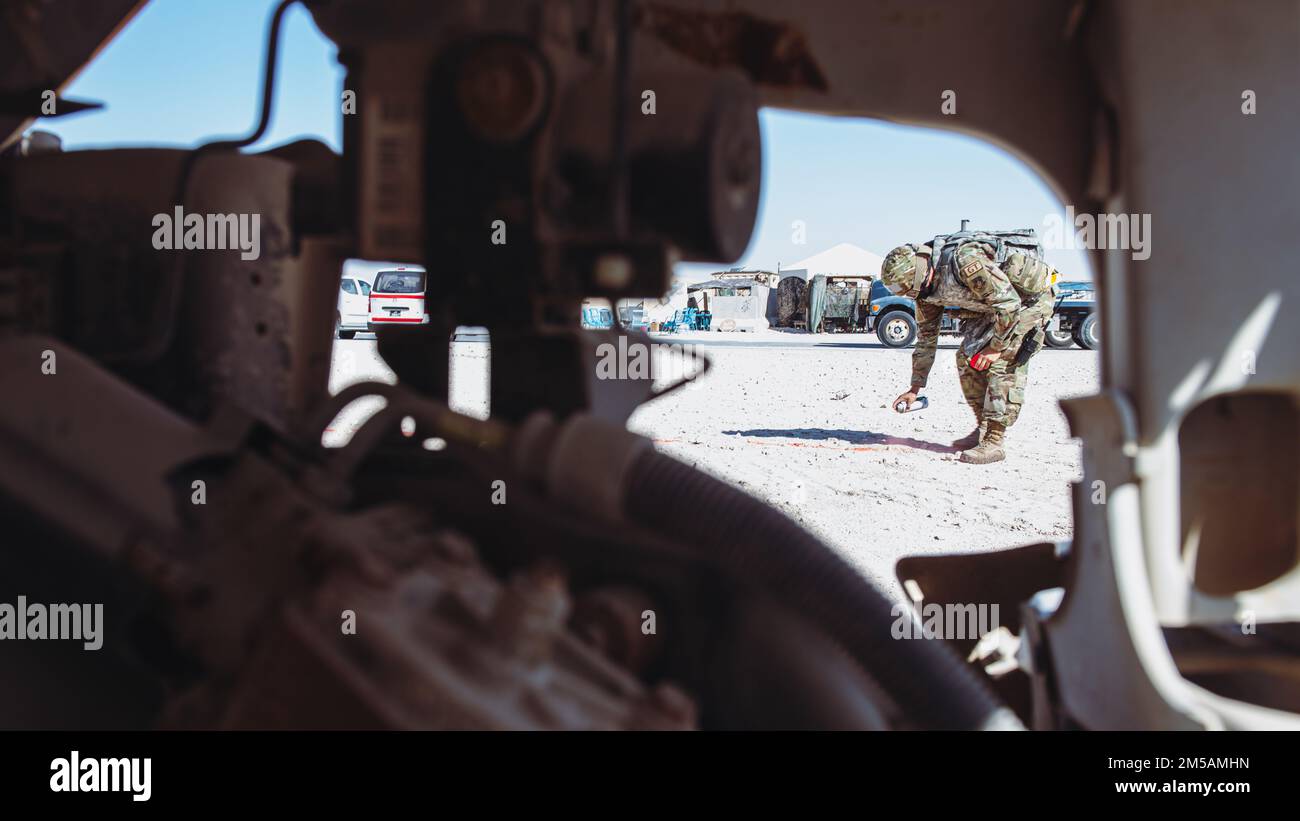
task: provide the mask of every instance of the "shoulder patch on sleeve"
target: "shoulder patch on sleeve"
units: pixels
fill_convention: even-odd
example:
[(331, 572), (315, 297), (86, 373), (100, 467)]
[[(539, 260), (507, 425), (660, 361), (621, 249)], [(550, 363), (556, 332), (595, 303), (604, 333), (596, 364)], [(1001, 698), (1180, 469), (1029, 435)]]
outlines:
[(982, 270), (983, 264), (980, 260), (976, 259), (971, 261), (961, 269), (962, 273), (968, 276), (970, 276)]

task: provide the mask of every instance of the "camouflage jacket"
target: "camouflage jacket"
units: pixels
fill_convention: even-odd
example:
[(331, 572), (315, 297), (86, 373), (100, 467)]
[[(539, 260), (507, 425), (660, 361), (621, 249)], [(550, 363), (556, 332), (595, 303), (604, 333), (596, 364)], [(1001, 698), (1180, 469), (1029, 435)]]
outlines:
[(1004, 351), (1017, 345), (1032, 328), (1045, 326), (1052, 316), (1057, 295), (1055, 283), (1059, 274), (1043, 261), (1031, 255), (1013, 253), (1000, 268), (994, 262), (994, 249), (986, 243), (970, 242), (958, 247), (952, 265), (936, 272), (931, 284), (916, 300), (918, 332), (913, 358), (912, 385), (925, 386), (936, 355), (940, 324), (945, 306), (956, 306), (971, 314), (992, 313), (993, 332), (988, 346), (995, 351)]

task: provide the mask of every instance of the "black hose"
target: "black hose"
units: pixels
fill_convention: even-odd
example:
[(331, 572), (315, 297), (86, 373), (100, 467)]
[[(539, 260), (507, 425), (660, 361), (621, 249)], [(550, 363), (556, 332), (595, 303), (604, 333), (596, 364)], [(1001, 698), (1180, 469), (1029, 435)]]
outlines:
[(259, 118), (252, 132), (244, 137), (213, 141), (199, 145), (183, 159), (178, 179), (175, 199), (179, 205), (184, 203), (190, 176), (197, 161), (202, 155), (216, 151), (235, 150), (253, 145), (265, 135), (269, 127), (274, 101), (277, 56), (283, 19), (288, 9), (298, 0), (280, 0), (272, 14), (266, 41), (262, 88), (259, 109)]
[[(198, 146), (183, 157), (178, 171), (173, 197), (175, 204), (182, 207), (186, 204), (190, 180), (199, 160), (204, 156), (219, 151), (235, 150), (252, 145), (264, 136), (269, 126), (274, 98), (277, 56), (282, 22), (287, 10), (299, 0), (280, 0), (272, 14), (267, 40), (259, 115), (259, 119), (252, 132), (245, 137), (207, 142)], [(139, 349), (123, 357), (151, 362), (163, 355), (171, 345), (176, 330), (177, 318), (181, 302), (185, 255), (177, 252), (169, 275), (165, 278), (159, 303), (163, 305), (151, 336)]]
[(700, 550), (798, 612), (836, 639), (920, 726), (936, 729), (1012, 728), (1019, 725), (1011, 712), (953, 650), (939, 641), (892, 638), (893, 604), (852, 566), (785, 515), (737, 489), (665, 455), (648, 449), (631, 467), (623, 511), (631, 519)]

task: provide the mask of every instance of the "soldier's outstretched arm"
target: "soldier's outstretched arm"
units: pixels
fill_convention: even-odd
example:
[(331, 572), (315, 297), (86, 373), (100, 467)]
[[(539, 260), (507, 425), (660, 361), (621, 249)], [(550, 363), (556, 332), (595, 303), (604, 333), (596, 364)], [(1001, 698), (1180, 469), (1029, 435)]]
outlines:
[(917, 300), (916, 305), (916, 317), (918, 326), (916, 342), (912, 357), (912, 368), (911, 385), (915, 388), (924, 387), (927, 383), (928, 375), (936, 358), (939, 333), (944, 309), (943, 306)]
[(995, 319), (993, 335), (987, 347), (992, 351), (998, 353), (1005, 351), (1015, 336), (1024, 310), (1020, 297), (1007, 276), (994, 262), (989, 248), (981, 243), (967, 243), (956, 250), (956, 261), (959, 279), (980, 299), (992, 309)]

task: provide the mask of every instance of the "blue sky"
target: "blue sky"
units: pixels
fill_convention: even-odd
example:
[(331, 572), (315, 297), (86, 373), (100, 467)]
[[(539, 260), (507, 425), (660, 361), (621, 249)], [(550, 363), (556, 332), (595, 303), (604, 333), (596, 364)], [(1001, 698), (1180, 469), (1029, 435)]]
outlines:
[[(952, 132), (897, 125), (879, 121), (767, 110), (761, 116), (764, 158), (763, 194), (757, 227), (743, 264), (774, 269), (778, 261), (783, 267), (841, 242), (851, 242), (879, 255), (904, 242), (924, 241), (942, 232), (958, 229), (964, 217), (976, 228), (1042, 228), (1047, 214), (1064, 215), (1064, 207), (1048, 187), (1023, 162), (991, 144)], [(1088, 278), (1084, 255), (1076, 250), (1048, 251), (1048, 259), (1069, 278)], [(806, 226), (806, 246), (792, 243), (792, 223), (802, 219)]]
[[(741, 264), (770, 269), (802, 259), (841, 242), (850, 242), (881, 255), (902, 242), (919, 241), (958, 227), (963, 217), (984, 228), (1042, 227), (1047, 214), (1064, 214), (1064, 205), (1025, 164), (993, 145), (954, 133), (871, 121), (767, 110), (761, 116), (764, 147), (764, 190), (757, 228)], [(49, 121), (40, 125), (61, 135), (68, 149), (131, 145), (191, 146), (217, 136), (239, 136), (250, 130), (257, 119), (265, 32), (274, 0), (152, 0), (66, 91), (68, 97), (104, 101), (107, 109)], [(303, 137), (316, 137), (338, 150), (341, 146), (340, 94), (344, 78), (333, 44), (320, 34), (307, 11), (297, 5), (287, 13), (282, 33), (275, 105), (269, 133), (257, 147), (267, 147)], [(1088, 278), (1085, 257), (1077, 250), (1048, 251), (1048, 259), (1069, 279)], [(806, 245), (792, 243), (792, 223), (799, 219), (806, 224)], [(683, 275), (696, 275), (726, 266), (681, 266)]]

